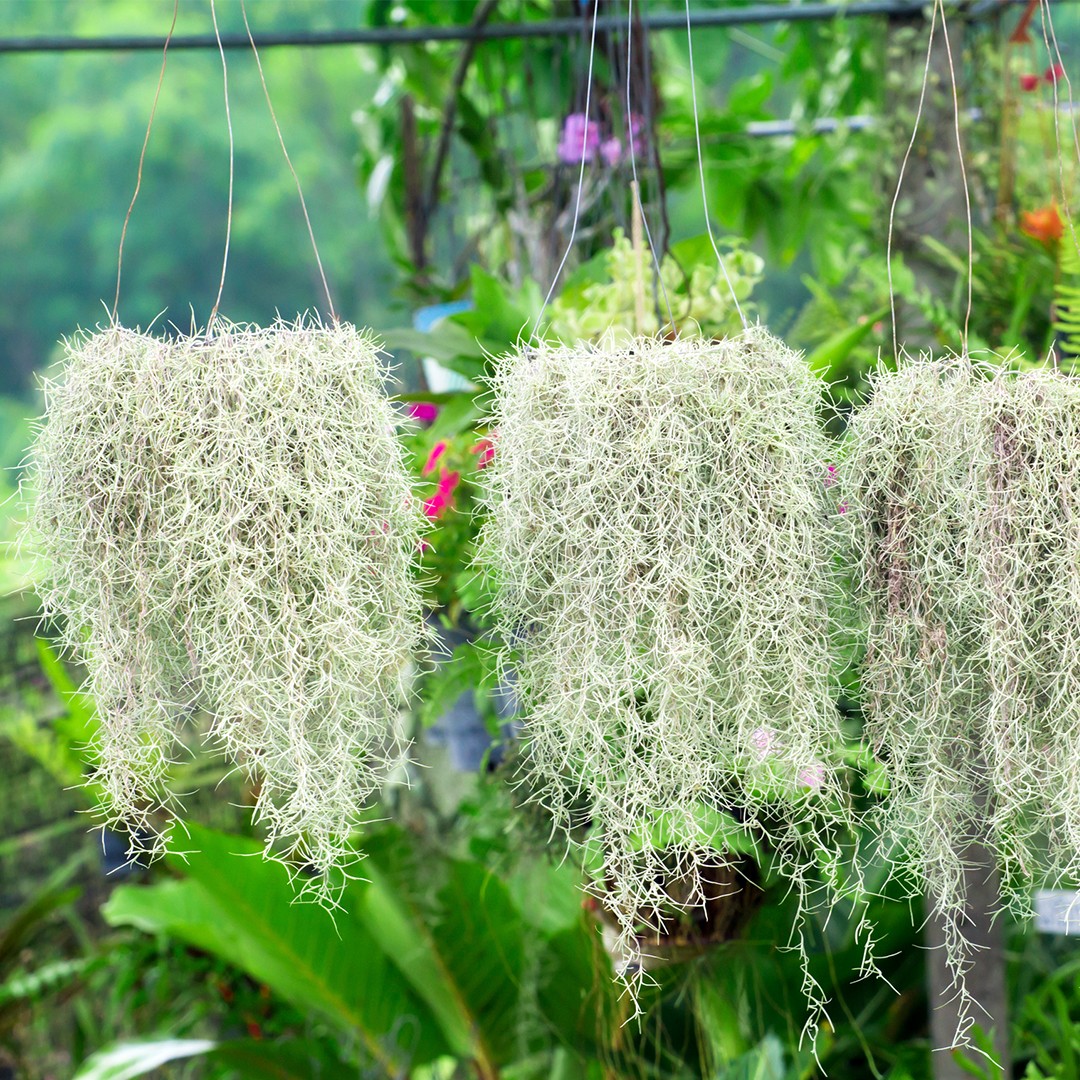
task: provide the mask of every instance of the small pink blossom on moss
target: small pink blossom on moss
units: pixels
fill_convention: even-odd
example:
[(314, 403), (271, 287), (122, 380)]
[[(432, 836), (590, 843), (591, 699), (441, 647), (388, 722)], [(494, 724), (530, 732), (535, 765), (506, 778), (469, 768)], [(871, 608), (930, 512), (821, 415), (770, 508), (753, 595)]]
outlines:
[(839, 504), (836, 511), (840, 514), (845, 514), (849, 512), (850, 508), (849, 503), (845, 501)]
[(444, 441), (439, 441), (432, 449), (422, 470), (423, 475), (429, 475), (434, 469), (439, 459), (447, 451), (447, 443)]
[(824, 766), (821, 763), (815, 762), (800, 769), (797, 778), (799, 783), (806, 788), (813, 790), (820, 790), (825, 783), (826, 775)]
[(833, 464), (826, 465), (826, 474), (823, 481), (826, 488), (832, 488), (837, 482), (837, 466)]
[(750, 736), (750, 743), (761, 760), (775, 752), (776, 734), (771, 728), (762, 726), (754, 729)]

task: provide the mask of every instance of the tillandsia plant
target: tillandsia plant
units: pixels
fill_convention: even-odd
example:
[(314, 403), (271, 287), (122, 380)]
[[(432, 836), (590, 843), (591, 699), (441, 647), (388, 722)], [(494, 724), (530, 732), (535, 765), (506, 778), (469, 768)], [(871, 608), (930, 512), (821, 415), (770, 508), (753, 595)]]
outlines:
[(945, 920), (949, 963), (962, 990), (966, 949), (962, 931), (965, 899), (963, 850), (983, 833), (989, 777), (983, 734), (988, 705), (986, 599), (981, 568), (988, 451), (985, 381), (969, 359), (903, 359), (897, 371), (878, 375), (869, 404), (854, 415), (842, 478), (856, 571), (855, 585), (864, 615), (867, 649), (862, 678), (867, 740), (888, 767), (889, 796), (881, 805), (883, 833), (896, 846), (898, 870), (909, 871), (913, 892), (928, 888)]
[[(27, 536), (43, 560), (43, 612), (62, 629), (63, 641), (86, 665), (100, 717), (97, 782), (106, 792), (109, 813), (153, 853), (163, 847), (159, 811), (177, 807), (164, 783), (171, 758), (180, 752), (179, 727), (198, 711), (209, 715), (212, 733), (237, 765), (257, 779), (256, 817), (267, 824), (267, 851), (322, 872), (356, 858), (347, 838), (361, 806), (401, 762), (405, 746), (398, 720), (407, 668), (422, 632), (420, 589), (413, 565), (424, 523), (394, 432), (394, 414), (381, 389), (385, 372), (375, 340), (351, 326), (300, 320), (261, 328), (224, 324), (211, 336), (163, 339), (115, 326), (70, 340), (61, 377), (46, 384), (47, 412), (30, 457), (35, 499)], [(323, 875), (311, 880), (316, 891), (327, 886)]]
[[(799, 357), (760, 328), (721, 341), (636, 339), (626, 344), (527, 347), (506, 362), (495, 379), (497, 450), (489, 469), (488, 522), (481, 536), (482, 562), (493, 577), (498, 630), (515, 649), (516, 687), (524, 705), (526, 781), (563, 830), (576, 839), (590, 826), (589, 845), (601, 853), (593, 888), (620, 926), (622, 948), (640, 959), (643, 935), (661, 933), (671, 909), (692, 910), (726, 866), (741, 874), (740, 852), (762, 843), (809, 901), (816, 871), (838, 866), (846, 802), (830, 758), (840, 738), (831, 673), (830, 600), (837, 506), (826, 438), (817, 417), (821, 388)], [(807, 992), (820, 1005), (820, 991), (808, 977)]]
[(1030, 904), (1030, 882), (1080, 884), (1080, 470), (1080, 381), (1050, 369), (1001, 376), (986, 387), (989, 454), (981, 567), (987, 606), (989, 708), (983, 741), (989, 761), (993, 795), (990, 824), (1002, 862), (1005, 896), (1022, 913)]

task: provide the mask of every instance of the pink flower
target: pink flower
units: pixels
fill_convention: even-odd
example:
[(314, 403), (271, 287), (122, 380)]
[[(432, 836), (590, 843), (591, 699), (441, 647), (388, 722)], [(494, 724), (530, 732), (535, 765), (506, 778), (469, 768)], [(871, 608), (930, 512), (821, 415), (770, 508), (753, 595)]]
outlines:
[(605, 163), (609, 167), (613, 167), (617, 166), (622, 156), (622, 146), (618, 138), (612, 137), (601, 143), (600, 148), (600, 154)]
[(825, 488), (830, 488), (836, 485), (837, 481), (837, 466), (833, 464), (826, 465), (826, 475), (823, 481)]
[(750, 741), (760, 760), (775, 752), (776, 734), (770, 727), (758, 727), (750, 734)]
[(472, 448), (471, 453), (479, 455), (476, 468), (484, 468), (493, 459), (495, 452), (495, 445), (492, 437), (485, 436), (478, 439)]
[(1031, 92), (1037, 89), (1040, 81), (1039, 76), (1033, 73), (1027, 73), (1021, 75), (1019, 79), (1021, 90), (1025, 92)]
[(631, 113), (628, 118), (627, 126), (629, 137), (635, 156), (640, 155), (643, 151), (643, 142), (641, 135), (644, 128), (644, 117), (635, 113)]
[(821, 763), (814, 762), (800, 770), (797, 776), (798, 782), (804, 786), (812, 790), (819, 790), (823, 785), (826, 779), (825, 768)]
[(596, 122), (588, 120), (584, 113), (572, 113), (565, 118), (557, 151), (560, 161), (566, 164), (579, 164), (584, 158), (587, 162), (593, 160), (600, 145), (601, 140), (599, 126)]
[(424, 513), (430, 518), (434, 519), (453, 506), (453, 493), (460, 480), (459, 472), (448, 472), (444, 469), (441, 473), (436, 492), (424, 502), (423, 507)]
[(848, 502), (844, 501), (839, 504), (837, 510), (838, 514), (844, 514), (848, 513), (850, 508)]
[(1055, 63), (1045, 70), (1043, 77), (1048, 83), (1055, 83), (1065, 76), (1065, 72), (1062, 63)]
[(427, 475), (433, 471), (440, 457), (444, 454), (447, 449), (447, 442), (441, 441), (433, 447), (425, 464), (422, 470), (422, 475)]
[(413, 402), (408, 405), (408, 410), (410, 417), (424, 423), (430, 423), (434, 421), (438, 415), (439, 410), (436, 404), (428, 402)]

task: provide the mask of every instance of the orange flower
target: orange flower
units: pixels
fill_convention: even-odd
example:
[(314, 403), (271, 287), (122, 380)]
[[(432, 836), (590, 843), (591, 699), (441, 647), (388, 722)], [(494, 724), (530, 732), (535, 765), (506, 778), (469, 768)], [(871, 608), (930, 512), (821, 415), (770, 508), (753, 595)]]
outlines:
[(1020, 228), (1023, 233), (1045, 244), (1049, 244), (1061, 239), (1064, 229), (1063, 223), (1056, 206), (1052, 204), (1039, 209), (1022, 213), (1020, 219)]

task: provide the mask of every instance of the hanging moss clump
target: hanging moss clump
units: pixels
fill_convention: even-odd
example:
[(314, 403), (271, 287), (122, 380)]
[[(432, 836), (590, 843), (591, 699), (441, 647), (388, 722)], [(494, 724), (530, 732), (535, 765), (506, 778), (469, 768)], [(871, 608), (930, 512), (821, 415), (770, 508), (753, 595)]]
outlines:
[(1006, 898), (1019, 913), (1029, 909), (1031, 884), (1080, 884), (1080, 380), (1046, 369), (997, 378), (985, 391), (990, 403), (988, 427), (989, 454), (981, 566), (986, 595), (989, 704), (983, 742), (989, 762), (993, 794), (991, 827), (1001, 861)]
[(225, 324), (210, 337), (160, 339), (116, 326), (70, 340), (61, 376), (46, 384), (47, 411), (31, 456), (31, 482), (37, 494), (28, 535), (42, 558), (44, 614), (62, 628), (64, 643), (87, 667), (100, 722), (95, 750), (108, 813), (154, 853), (162, 846), (159, 809), (177, 809), (165, 783), (171, 761), (180, 753), (179, 726), (199, 711), (210, 715), (212, 733), (234, 761), (258, 780), (257, 817), (267, 825), (267, 850), (321, 872), (355, 858), (347, 837), (361, 807), (402, 759), (405, 744), (399, 721), (405, 673), (421, 632), (420, 594), (412, 566), (423, 525), (381, 385), (386, 374), (374, 339), (352, 327), (299, 320), (263, 329)]
[(945, 919), (948, 955), (960, 984), (963, 970), (964, 848), (984, 835), (990, 762), (983, 737), (988, 706), (986, 596), (982, 567), (988, 457), (986, 382), (966, 358), (904, 359), (898, 370), (875, 378), (870, 403), (854, 415), (842, 478), (854, 550), (856, 589), (864, 615), (867, 649), (862, 678), (868, 740), (887, 768), (889, 791), (880, 823), (914, 895), (927, 888)]
[(673, 903), (688, 908), (705, 900), (702, 866), (715, 878), (718, 858), (738, 873), (740, 849), (764, 843), (805, 890), (812, 867), (835, 862), (843, 796), (829, 760), (839, 738), (832, 674), (830, 611), (837, 503), (826, 438), (818, 420), (821, 388), (798, 356), (757, 328), (721, 342), (637, 339), (627, 344), (529, 347), (504, 363), (495, 385), (498, 449), (490, 467), (489, 522), (482, 539), (483, 560), (494, 578), (498, 626), (511, 647), (525, 718), (526, 781), (566, 834), (589, 825), (590, 846), (601, 853), (594, 887), (622, 928), (622, 944), (639, 957), (642, 935), (660, 932)]

